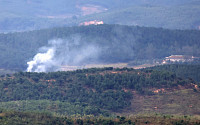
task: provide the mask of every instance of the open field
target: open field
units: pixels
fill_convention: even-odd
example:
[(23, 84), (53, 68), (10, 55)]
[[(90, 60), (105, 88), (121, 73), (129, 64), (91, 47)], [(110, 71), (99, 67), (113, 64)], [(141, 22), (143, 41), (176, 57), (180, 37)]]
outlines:
[(61, 71), (73, 71), (79, 69), (95, 68), (103, 68), (107, 67), (120, 68), (128, 67), (129, 68), (140, 69), (150, 67), (156, 66), (153, 64), (146, 64), (134, 66), (129, 66), (128, 63), (111, 63), (109, 64), (90, 64), (82, 66), (66, 66), (68, 65), (64, 66), (61, 66)]
[[(107, 67), (120, 68), (128, 67), (128, 63), (113, 63), (111, 64), (90, 64), (82, 66), (61, 66), (61, 71), (71, 71), (79, 69), (95, 68), (103, 68)], [(129, 68), (131, 68), (130, 66)]]

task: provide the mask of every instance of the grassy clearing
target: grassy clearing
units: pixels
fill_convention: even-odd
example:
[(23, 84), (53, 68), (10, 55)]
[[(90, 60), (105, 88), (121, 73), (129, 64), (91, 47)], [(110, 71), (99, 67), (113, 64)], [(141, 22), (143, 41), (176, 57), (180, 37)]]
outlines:
[(82, 69), (95, 68), (103, 68), (108, 67), (119, 68), (123, 68), (128, 66), (128, 63), (114, 63), (110, 64), (89, 64), (81, 66), (71, 66), (65, 65), (67, 66), (61, 66), (60, 70), (61, 69), (63, 71), (73, 71), (78, 69)]

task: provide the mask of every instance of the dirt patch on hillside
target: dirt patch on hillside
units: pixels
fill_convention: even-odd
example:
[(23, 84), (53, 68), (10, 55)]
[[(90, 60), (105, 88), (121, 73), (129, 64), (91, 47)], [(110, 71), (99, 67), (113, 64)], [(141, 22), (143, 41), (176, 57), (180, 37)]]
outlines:
[(137, 114), (150, 114), (154, 113), (165, 114), (169, 114), (188, 115), (192, 115), (197, 114), (195, 115), (200, 115), (200, 106), (199, 108), (200, 102), (200, 92), (198, 91), (196, 92), (192, 89), (181, 89), (183, 90), (178, 90), (170, 91), (163, 93), (156, 94), (151, 96), (146, 95), (142, 95), (135, 93), (133, 93), (133, 98), (131, 102), (131, 107), (125, 109), (123, 112), (124, 115)]

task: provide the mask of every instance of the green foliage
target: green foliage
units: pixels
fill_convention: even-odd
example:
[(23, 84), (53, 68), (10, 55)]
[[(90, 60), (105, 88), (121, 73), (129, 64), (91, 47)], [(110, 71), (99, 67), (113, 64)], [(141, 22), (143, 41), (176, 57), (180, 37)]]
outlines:
[(17, 101), (1, 102), (0, 103), (0, 107), (3, 107), (4, 111), (14, 111), (31, 112), (36, 112), (34, 113), (41, 112), (47, 112), (50, 114), (52, 114), (60, 116), (81, 116), (93, 114), (99, 114), (106, 115), (107, 112), (99, 109), (97, 107), (93, 106), (88, 106), (88, 104), (82, 104), (77, 102), (75, 103), (63, 102), (59, 101), (41, 100), (21, 100)]
[[(90, 114), (97, 115), (101, 114), (106, 115), (106, 111), (111, 111), (118, 112), (131, 105), (131, 99), (135, 97), (133, 97), (132, 90), (134, 90), (141, 94), (145, 94), (152, 95), (152, 88), (175, 88), (179, 85), (187, 85), (191, 83), (191, 80), (185, 80), (177, 78), (175, 74), (168, 72), (152, 70), (147, 70), (142, 72), (138, 70), (124, 68), (123, 69), (104, 68), (100, 69), (93, 68), (91, 69), (78, 70), (69, 72), (57, 72), (41, 73), (21, 72), (6, 76), (1, 77), (0, 84), (0, 95), (1, 106), (7, 109), (11, 109), (19, 111), (34, 111), (32, 110), (48, 111), (60, 114), (81, 114), (79, 115)], [(21, 101), (26, 100), (28, 101)]]
[(89, 117), (78, 118), (78, 119), (74, 117), (70, 118), (71, 117), (57, 117), (49, 114), (43, 113), (33, 113), (15, 112), (3, 112), (2, 115), (3, 115), (0, 121), (1, 124), (15, 125), (28, 124), (39, 125), (37, 124), (44, 125), (58, 125), (56, 124), (63, 125), (89, 125), (93, 124), (100, 125), (134, 125), (134, 121), (133, 123), (130, 119), (128, 120), (118, 121), (114, 120), (116, 119), (103, 117), (101, 118), (95, 117), (91, 118)]
[(161, 71), (167, 71), (175, 73), (178, 77), (192, 79), (198, 82), (200, 82), (200, 73), (199, 75), (200, 69), (200, 65), (196, 64), (192, 65), (182, 64), (175, 64), (171, 65), (166, 65), (158, 66), (150, 68), (151, 69), (153, 69)]
[(70, 117), (59, 117), (55, 116), (45, 113), (34, 113), (14, 112), (2, 112), (4, 113), (0, 113), (1, 117), (0, 119), (0, 123), (3, 125), (20, 125), (24, 124), (37, 125), (92, 125), (90, 124), (97, 125), (126, 125), (145, 124), (152, 124), (157, 125), (164, 124), (183, 125), (198, 125), (200, 120), (193, 117), (190, 117), (190, 119), (178, 117), (174, 117), (164, 118), (161, 116), (151, 116), (153, 115), (147, 116), (139, 116), (127, 117), (127, 118), (123, 116), (119, 118), (123, 118), (123, 121), (120, 120), (116, 118), (108, 117), (88, 117), (88, 116), (80, 118)]

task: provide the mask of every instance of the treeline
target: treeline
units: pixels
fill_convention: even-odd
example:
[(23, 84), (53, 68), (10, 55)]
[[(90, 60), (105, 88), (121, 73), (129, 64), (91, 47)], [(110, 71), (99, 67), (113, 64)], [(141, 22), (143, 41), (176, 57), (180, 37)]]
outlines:
[[(120, 62), (125, 62), (134, 60), (162, 58), (174, 54), (178, 54), (198, 56), (200, 55), (200, 31), (194, 30), (170, 30), (159, 28), (150, 28), (134, 26), (107, 25), (101, 25), (95, 26), (91, 26), (71, 27), (65, 27), (48, 29), (33, 31), (17, 33), (0, 34), (0, 68), (16, 70), (25, 70), (27, 66), (27, 61), (30, 61), (38, 51), (40, 47), (47, 45), (49, 40), (59, 38), (64, 39), (70, 41), (71, 37), (77, 38), (80, 42), (80, 47), (83, 45), (89, 45), (91, 44), (97, 46), (101, 51), (97, 57), (97, 61), (101, 63)], [(79, 49), (77, 47), (77, 52)]]
[(114, 125), (135, 125), (135, 122), (130, 119), (126, 119), (126, 117), (122, 117), (118, 116), (117, 118), (96, 117), (86, 116), (82, 118), (70, 117), (59, 117), (51, 115), (47, 113), (42, 113), (24, 112), (15, 112), (9, 111), (11, 112), (5, 112), (1, 111), (0, 116), (0, 122), (1, 124), (12, 125), (22, 125), (20, 124), (27, 125), (25, 124), (30, 125), (28, 124), (35, 125), (89, 125), (93, 124), (98, 125), (109, 125), (107, 124)]
[(51, 101), (50, 99), (48, 100), (23, 100), (4, 102), (0, 102), (0, 107), (6, 111), (15, 111), (26, 112), (39, 113), (43, 113), (43, 112), (59, 116), (74, 116), (78, 117), (88, 115), (96, 115), (94, 116), (100, 115), (107, 116), (111, 115), (108, 111), (100, 109), (94, 106), (90, 106), (86, 103), (75, 102), (75, 103), (63, 101), (55, 100), (57, 101)]
[[(13, 75), (2, 75), (0, 79), (0, 101), (3, 102), (15, 101), (24, 100), (40, 100), (61, 101), (55, 105), (58, 104), (57, 108), (62, 108), (60, 114), (65, 114), (65, 104), (72, 104), (72, 110), (76, 110), (78, 108), (83, 111), (81, 115), (86, 114), (91, 114), (95, 115), (102, 114), (106, 114), (106, 111), (110, 112), (111, 111), (118, 112), (131, 105), (131, 99), (135, 99), (132, 92), (134, 90), (140, 94), (144, 94), (153, 95), (153, 88), (175, 88), (179, 85), (184, 86), (190, 85), (191, 82), (196, 83), (191, 79), (187, 79), (185, 80), (177, 77), (176, 74), (164, 71), (149, 70), (141, 71), (126, 68), (122, 69), (114, 69), (111, 67), (109, 68), (98, 69), (94, 68), (90, 69), (79, 70), (68, 72), (59, 72), (39, 73), (23, 72), (17, 73)], [(61, 102), (68, 102), (62, 104)]]
[(146, 124), (151, 124), (158, 125), (162, 124), (179, 125), (199, 125), (200, 123), (200, 119), (196, 117), (188, 116), (183, 116), (163, 115), (157, 115), (159, 114), (154, 115), (150, 115), (146, 116), (147, 115), (142, 115), (127, 117), (122, 116), (110, 117), (95, 117), (91, 116), (77, 117), (65, 117), (67, 116), (60, 117), (54, 116), (47, 113), (42, 113), (22, 112), (8, 112), (0, 111), (0, 122), (1, 124), (12, 125), (39, 125), (127, 125)]

